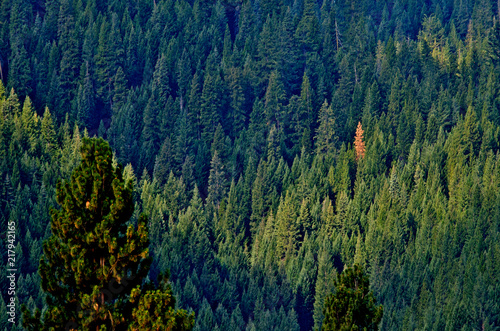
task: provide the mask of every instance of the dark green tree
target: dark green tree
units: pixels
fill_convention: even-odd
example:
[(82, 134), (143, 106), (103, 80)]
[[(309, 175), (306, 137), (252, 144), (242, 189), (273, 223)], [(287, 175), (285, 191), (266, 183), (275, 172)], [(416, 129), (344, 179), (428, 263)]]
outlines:
[(60, 109), (56, 116), (57, 117), (62, 119), (65, 112), (69, 111), (69, 107), (76, 94), (78, 71), (80, 66), (79, 55), (79, 39), (75, 28), (74, 9), (72, 6), (71, 1), (63, 0), (60, 7), (58, 22), (59, 49), (61, 56), (59, 76), (59, 85), (62, 90), (59, 101)]
[(118, 68), (114, 77), (113, 85), (114, 85), (112, 108), (112, 115), (116, 114), (122, 106), (126, 103), (127, 99), (127, 82), (125, 74), (121, 66)]
[(43, 151), (51, 156), (55, 156), (57, 149), (57, 139), (54, 122), (51, 113), (46, 106), (44, 113), (41, 123), (41, 131), (42, 147)]
[(96, 127), (98, 119), (95, 113), (95, 93), (93, 83), (89, 71), (88, 62), (85, 69), (86, 71), (85, 77), (82, 84), (79, 85), (77, 97), (77, 112), (76, 117), (78, 122), (80, 126), (92, 128)]
[(319, 46), (319, 40), (320, 32), (319, 23), (316, 14), (316, 8), (317, 2), (313, 0), (304, 0), (304, 8), (301, 19), (297, 27), (295, 34), (295, 36), (298, 41), (302, 51), (306, 53), (312, 52), (317, 50)]
[(148, 272), (150, 264), (147, 219), (143, 214), (139, 219), (136, 227), (128, 222), (134, 211), (132, 182), (123, 180), (122, 168), (112, 166), (112, 150), (102, 138), (92, 139), (85, 138), (81, 149), (82, 161), (73, 172), (70, 180), (61, 182), (57, 185), (57, 201), (62, 208), (52, 210), (51, 230), (53, 235), (44, 243), (44, 255), (40, 261), (41, 288), (47, 293), (47, 309), (43, 315), (38, 309), (32, 314), (23, 306), (23, 326), (29, 330), (83, 329), (90, 330), (134, 330), (161, 326), (178, 330), (189, 330), (193, 324), (193, 315), (188, 316), (185, 311), (173, 312), (174, 302), (168, 287), (164, 285), (158, 290), (148, 283), (141, 290), (141, 285)]
[(219, 75), (212, 76), (207, 73), (201, 97), (200, 122), (202, 129), (201, 138), (207, 143), (211, 142), (219, 121), (223, 98), (221, 87), (222, 87), (222, 82)]
[(377, 330), (378, 326), (383, 314), (383, 306), (376, 306), (376, 300), (369, 288), (369, 282), (368, 278), (357, 264), (344, 270), (334, 282), (335, 293), (328, 296), (325, 301), (324, 312), (325, 319), (324, 320), (322, 330), (326, 331), (333, 330)]
[(153, 170), (154, 164), (154, 157), (158, 150), (160, 144), (159, 129), (158, 121), (159, 107), (154, 97), (155, 96), (151, 96), (144, 111), (143, 119), (143, 123), (144, 123), (141, 137), (142, 143), (141, 164), (149, 170)]
[(286, 98), (283, 85), (280, 77), (278, 71), (274, 70), (269, 77), (269, 81), (265, 96), (265, 109), (266, 122), (268, 126), (275, 124), (279, 127), (284, 125), (285, 119), (285, 105)]
[(220, 203), (224, 197), (227, 184), (225, 178), (224, 167), (220, 158), (217, 149), (212, 158), (211, 164), (211, 168), (208, 183), (208, 189), (207, 204), (212, 205), (218, 210)]
[(29, 64), (29, 60), (27, 52), (24, 46), (21, 45), (19, 48), (13, 51), (12, 56), (10, 68), (9, 83), (8, 85), (16, 89), (20, 97), (24, 97), (32, 92), (31, 84), (32, 82), (31, 69)]

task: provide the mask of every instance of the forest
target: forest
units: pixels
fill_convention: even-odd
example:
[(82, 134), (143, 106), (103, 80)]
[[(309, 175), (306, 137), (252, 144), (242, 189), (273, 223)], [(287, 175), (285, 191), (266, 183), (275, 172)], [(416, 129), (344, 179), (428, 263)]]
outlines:
[[(194, 330), (322, 330), (324, 299), (335, 290), (335, 279), (347, 266), (359, 265), (366, 271), (375, 299), (384, 306), (380, 330), (499, 330), (500, 318), (500, 0), (18, 0), (0, 0), (0, 210), (2, 266), (0, 270), (0, 316), (7, 315), (7, 223), (16, 222), (17, 300), (31, 310), (44, 308), (46, 295), (41, 288), (38, 270), (44, 241), (51, 236), (49, 209), (56, 207), (56, 184), (68, 179), (81, 160), (80, 149), (85, 137), (102, 137), (111, 143), (114, 165), (123, 164), (123, 178), (134, 183), (132, 222), (137, 222), (141, 213), (148, 214), (151, 266), (147, 279), (154, 280), (168, 269), (177, 307), (195, 315)], [(23, 330), (20, 317), (14, 325), (1, 317), (0, 330)]]

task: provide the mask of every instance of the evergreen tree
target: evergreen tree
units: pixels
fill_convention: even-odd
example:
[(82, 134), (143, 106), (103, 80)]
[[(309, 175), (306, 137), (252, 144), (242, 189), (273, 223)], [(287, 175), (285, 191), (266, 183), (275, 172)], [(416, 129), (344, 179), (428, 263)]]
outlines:
[(268, 126), (272, 123), (275, 123), (278, 127), (286, 125), (284, 114), (285, 93), (283, 89), (283, 85), (277, 71), (273, 71), (270, 76), (268, 85), (265, 96), (265, 108), (266, 122)]
[(220, 120), (220, 114), (223, 96), (220, 89), (222, 83), (219, 75), (217, 74), (214, 76), (207, 74), (205, 80), (201, 97), (200, 122), (202, 129), (201, 136), (206, 143), (211, 142), (217, 126)]
[(113, 85), (114, 89), (113, 94), (112, 115), (115, 115), (125, 103), (127, 99), (127, 82), (124, 71), (121, 66), (118, 68), (114, 77)]
[(229, 79), (229, 88), (231, 92), (230, 106), (231, 106), (230, 116), (232, 132), (231, 131), (232, 137), (237, 137), (244, 128), (247, 120), (247, 116), (245, 106), (245, 97), (243, 88), (242, 83), (241, 71), (235, 68), (231, 68), (231, 71)]
[(315, 138), (316, 142), (316, 147), (317, 153), (332, 153), (335, 149), (335, 145), (337, 141), (337, 137), (335, 133), (335, 120), (333, 108), (327, 104), (326, 99), (321, 107), (319, 116), (318, 120), (319, 124), (317, 129)]
[(170, 93), (170, 85), (167, 59), (165, 55), (166, 54), (162, 54), (156, 63), (155, 70), (153, 74), (152, 89), (152, 93), (154, 94), (157, 101), (160, 107), (164, 107), (166, 105), (168, 97)]
[(141, 165), (151, 171), (153, 170), (154, 164), (154, 156), (156, 155), (159, 145), (160, 145), (159, 128), (158, 122), (159, 106), (152, 94), (149, 99), (143, 115), (143, 128), (141, 138), (142, 142)]
[(24, 97), (28, 95), (32, 92), (32, 78), (31, 69), (27, 52), (24, 45), (20, 45), (18, 49), (15, 49), (12, 53), (12, 57), (10, 65), (9, 80), (8, 86), (15, 88), (19, 95), (19, 96)]
[(216, 150), (213, 155), (211, 163), (211, 167), (210, 172), (208, 183), (208, 190), (207, 203), (213, 205), (217, 210), (225, 194), (227, 184), (225, 177), (224, 167), (219, 155), (218, 151)]
[(154, 169), (153, 173), (153, 177), (157, 180), (160, 185), (163, 185), (166, 181), (172, 168), (173, 158), (171, 139), (167, 137), (164, 141), (157, 156), (156, 157)]
[(318, 36), (320, 35), (319, 30), (319, 24), (317, 16), (317, 2), (313, 0), (305, 0), (301, 19), (298, 25), (296, 30), (295, 35), (300, 44), (301, 48), (304, 53), (308, 53), (312, 52), (317, 51), (319, 44)]
[(89, 70), (89, 66), (86, 62), (85, 69), (86, 73), (82, 84), (79, 85), (77, 97), (77, 113), (76, 117), (78, 122), (80, 126), (84, 127), (93, 128), (97, 126), (98, 115), (95, 110), (95, 93)]
[(107, 107), (111, 105), (113, 96), (112, 91), (112, 83), (123, 54), (123, 50), (121, 44), (121, 37), (117, 30), (119, 29), (116, 15), (112, 15), (112, 20), (111, 25), (106, 19), (102, 19), (99, 33), (97, 51), (95, 55), (96, 75), (96, 93), (99, 101)]
[(37, 115), (34, 111), (33, 106), (29, 97), (26, 97), (24, 102), (22, 111), (21, 118), (23, 129), (23, 134), (24, 138), (23, 142), (28, 150), (32, 152), (36, 152), (38, 142), (39, 126), (39, 119)]
[(121, 167), (115, 168), (112, 164), (112, 153), (108, 144), (102, 139), (91, 139), (85, 138), (81, 149), (82, 161), (74, 171), (69, 182), (58, 183), (57, 200), (62, 209), (52, 210), (51, 230), (53, 234), (44, 244), (44, 255), (40, 262), (41, 287), (47, 292), (47, 309), (42, 317), (38, 309), (33, 315), (23, 306), (23, 326), (31, 330), (74, 329), (79, 328), (100, 330), (105, 329), (123, 330), (127, 328), (138, 329), (151, 325), (158, 327), (175, 327), (180, 330), (187, 330), (192, 327), (193, 317), (188, 315), (183, 311), (173, 312), (174, 301), (167, 286), (156, 291), (150, 284), (141, 289), (142, 282), (147, 273), (151, 262), (148, 252), (149, 241), (146, 216), (141, 216), (136, 227), (127, 223), (134, 211), (132, 199), (132, 183), (123, 181)]
[(322, 330), (356, 330), (360, 329), (367, 330), (377, 330), (379, 322), (382, 318), (383, 312), (382, 306), (377, 306), (373, 294), (369, 289), (369, 282), (367, 277), (359, 266), (355, 265), (354, 267), (345, 269), (343, 273), (338, 276), (334, 283), (335, 289), (335, 293), (328, 296), (325, 300), (324, 313), (325, 319), (323, 323)]
[(59, 102), (61, 108), (57, 107), (60, 112), (56, 114), (58, 118), (64, 118), (64, 114), (70, 110), (70, 106), (76, 95), (75, 86), (76, 88), (79, 66), (79, 51), (78, 36), (76, 31), (74, 13), (74, 9), (71, 1), (63, 0), (60, 7), (58, 21), (59, 51), (62, 57), (61, 56), (59, 75), (59, 85), (62, 91)]
[(193, 314), (189, 315), (183, 310), (175, 310), (175, 299), (173, 296), (172, 291), (168, 282), (168, 278), (160, 276), (160, 288), (155, 290), (153, 289), (147, 291), (137, 299), (133, 299), (137, 302), (138, 307), (133, 309), (132, 314), (132, 322), (127, 329), (137, 331), (144, 330), (192, 330), (194, 323)]
[(53, 157), (57, 151), (57, 138), (55, 130), (55, 125), (51, 113), (47, 107), (46, 107), (41, 123), (42, 148), (44, 152)]

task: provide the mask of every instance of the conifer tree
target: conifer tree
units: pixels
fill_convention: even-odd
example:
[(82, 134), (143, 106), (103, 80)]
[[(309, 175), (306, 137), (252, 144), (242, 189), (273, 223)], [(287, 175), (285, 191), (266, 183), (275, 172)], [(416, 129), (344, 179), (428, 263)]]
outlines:
[(224, 167), (217, 151), (215, 151), (211, 163), (211, 168), (208, 183), (208, 189), (207, 204), (213, 204), (218, 210), (221, 200), (223, 199), (227, 184), (226, 186), (225, 174), (223, 169)]
[(127, 99), (127, 80), (124, 72), (121, 66), (118, 68), (114, 77), (113, 85), (114, 89), (113, 95), (112, 112), (113, 115), (117, 114), (121, 107), (126, 103)]
[(318, 47), (319, 42), (318, 37), (320, 35), (319, 30), (319, 23), (316, 14), (316, 1), (310, 0), (304, 0), (304, 8), (301, 19), (298, 25), (297, 29), (295, 33), (296, 37), (299, 42), (301, 47), (305, 52), (309, 52), (316, 51)]
[(68, 111), (69, 105), (74, 98), (76, 93), (75, 89), (77, 86), (77, 81), (79, 65), (79, 46), (78, 35), (75, 27), (74, 10), (71, 1), (65, 0), (61, 2), (58, 20), (58, 24), (59, 50), (61, 54), (61, 58), (59, 70), (59, 85), (63, 93), (61, 93), (59, 103), (62, 108), (56, 117), (62, 118), (64, 116), (64, 112)]
[(28, 55), (26, 50), (24, 46), (20, 46), (20, 47), (12, 52), (12, 56), (10, 68), (9, 82), (9, 86), (16, 88), (16, 90), (21, 97), (26, 96), (32, 92), (31, 84), (32, 84), (31, 68), (30, 68)]
[(158, 149), (160, 143), (159, 136), (158, 118), (159, 110), (159, 106), (155, 99), (153, 94), (149, 99), (143, 115), (143, 122), (144, 124), (141, 138), (142, 142), (141, 165), (149, 170), (152, 170), (154, 165), (154, 157)]
[(77, 112), (76, 116), (79, 124), (84, 127), (94, 128), (97, 123), (97, 117), (95, 113), (95, 93), (93, 84), (89, 70), (89, 66), (87, 62), (85, 68), (86, 72), (84, 80), (83, 78), (83, 83), (79, 85), (77, 97)]
[(328, 105), (327, 101), (325, 100), (320, 110), (318, 121), (318, 127), (316, 130), (316, 137), (315, 135), (317, 153), (330, 153), (334, 151), (335, 145), (337, 138), (335, 131), (335, 120), (334, 113), (332, 107)]
[(285, 94), (281, 80), (278, 71), (273, 71), (269, 78), (269, 83), (266, 91), (265, 98), (265, 111), (267, 123), (276, 123), (278, 127), (284, 124), (284, 114)]
[(354, 143), (356, 152), (356, 161), (359, 161), (360, 158), (363, 159), (365, 154), (365, 144), (363, 140), (364, 138), (363, 134), (364, 134), (361, 123), (359, 122), (356, 130), (355, 141)]
[(219, 112), (221, 108), (222, 100), (222, 95), (220, 92), (221, 84), (220, 75), (212, 76), (207, 73), (205, 80), (201, 97), (200, 122), (202, 129), (201, 138), (208, 144), (212, 139), (220, 119)]
[(40, 261), (41, 286), (47, 294), (47, 309), (43, 315), (37, 308), (33, 316), (23, 305), (23, 326), (29, 330), (113, 330), (140, 329), (156, 327), (179, 330), (189, 330), (193, 324), (193, 317), (187, 315), (185, 311), (173, 311), (176, 302), (172, 297), (168, 285), (163, 284), (161, 289), (155, 290), (152, 284), (147, 284), (141, 289), (142, 283), (148, 272), (151, 261), (148, 250), (149, 242), (146, 216), (141, 215), (137, 227), (127, 223), (134, 211), (132, 182), (124, 181), (121, 168), (112, 166), (112, 152), (107, 142), (101, 139), (84, 138), (81, 150), (82, 158), (80, 165), (73, 171), (70, 181), (59, 182), (57, 189), (57, 201), (62, 208), (51, 211), (52, 216), (51, 225), (52, 235), (44, 244), (44, 255)]
[(38, 130), (38, 118), (35, 112), (34, 112), (32, 103), (29, 97), (26, 97), (23, 106), (21, 117), (21, 123), (22, 121), (24, 139), (23, 143), (27, 146), (30, 151), (34, 151), (37, 141), (37, 137), (39, 133)]
[(172, 151), (172, 146), (171, 141), (168, 136), (164, 141), (156, 158), (155, 165), (153, 173), (153, 176), (161, 185), (165, 183), (171, 170), (173, 158)]
[(55, 129), (54, 124), (51, 113), (47, 107), (46, 107), (41, 123), (41, 133), (43, 148), (44, 152), (52, 156), (56, 153), (57, 145), (57, 141)]
[(99, 35), (99, 42), (96, 55), (95, 54), (96, 72), (96, 92), (98, 99), (104, 104), (109, 104), (111, 100), (111, 84), (113, 76), (116, 72), (113, 61), (112, 49), (113, 43), (110, 37), (110, 25), (106, 20), (102, 20)]
[(376, 302), (372, 292), (369, 289), (369, 282), (368, 278), (364, 273), (360, 266), (354, 265), (354, 267), (345, 269), (343, 273), (335, 280), (334, 285), (336, 290), (334, 294), (328, 296), (325, 301), (324, 312), (325, 318), (323, 324), (322, 330), (326, 331), (335, 330), (377, 330), (378, 326), (383, 314), (383, 306), (376, 306)]

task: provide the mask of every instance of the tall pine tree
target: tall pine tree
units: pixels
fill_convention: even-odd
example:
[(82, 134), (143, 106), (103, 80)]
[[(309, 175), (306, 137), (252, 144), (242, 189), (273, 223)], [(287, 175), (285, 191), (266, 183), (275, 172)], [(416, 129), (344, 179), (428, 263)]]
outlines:
[(142, 215), (139, 219), (136, 227), (128, 222), (134, 211), (132, 182), (123, 180), (121, 167), (112, 166), (112, 152), (107, 142), (101, 139), (85, 139), (81, 151), (83, 160), (73, 172), (70, 181), (59, 182), (57, 189), (57, 201), (62, 208), (52, 210), (51, 230), (53, 235), (44, 243), (44, 255), (40, 262), (41, 287), (46, 293), (47, 310), (43, 314), (37, 309), (33, 315), (23, 306), (23, 326), (29, 330), (60, 330), (65, 329), (108, 330), (143, 329), (148, 326), (189, 330), (193, 324), (193, 318), (181, 310), (173, 312), (175, 302), (167, 285), (158, 290), (148, 283), (141, 289), (142, 283), (148, 272), (150, 264), (147, 219)]

